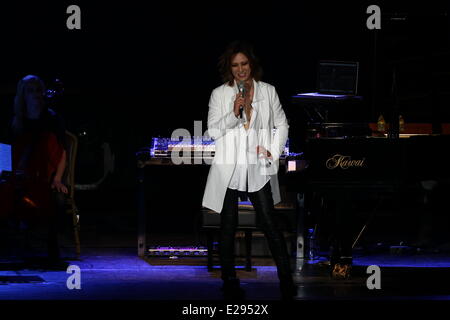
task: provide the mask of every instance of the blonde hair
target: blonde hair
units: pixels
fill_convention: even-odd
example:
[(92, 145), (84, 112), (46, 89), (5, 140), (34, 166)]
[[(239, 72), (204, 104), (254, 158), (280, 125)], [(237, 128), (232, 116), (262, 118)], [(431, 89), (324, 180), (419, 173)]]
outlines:
[(12, 123), (12, 130), (15, 135), (21, 132), (23, 128), (23, 119), (26, 112), (25, 91), (27, 87), (32, 83), (37, 83), (41, 87), (43, 92), (45, 89), (45, 85), (43, 81), (37, 76), (33, 75), (27, 75), (19, 81), (17, 86), (16, 95), (14, 99), (14, 117)]

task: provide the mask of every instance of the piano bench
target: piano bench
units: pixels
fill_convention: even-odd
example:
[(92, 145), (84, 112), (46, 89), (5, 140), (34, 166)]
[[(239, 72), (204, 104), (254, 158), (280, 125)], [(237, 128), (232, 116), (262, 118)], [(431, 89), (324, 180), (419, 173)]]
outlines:
[[(252, 267), (251, 258), (252, 232), (258, 230), (256, 223), (256, 214), (251, 205), (240, 203), (238, 209), (238, 222), (237, 231), (243, 231), (245, 235), (245, 261), (246, 259), (245, 268), (246, 271), (251, 271)], [(208, 252), (207, 257), (207, 263), (208, 271), (213, 271), (213, 250), (214, 234), (218, 232), (220, 228), (220, 213), (204, 208), (202, 210), (202, 229), (206, 231), (207, 241), (207, 248)]]

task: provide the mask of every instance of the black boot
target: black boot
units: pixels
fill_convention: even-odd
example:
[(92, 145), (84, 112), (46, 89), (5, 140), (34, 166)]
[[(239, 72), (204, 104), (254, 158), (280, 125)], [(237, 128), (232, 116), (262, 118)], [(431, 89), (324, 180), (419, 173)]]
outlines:
[(229, 278), (224, 280), (222, 288), (224, 295), (225, 300), (244, 300), (245, 298), (245, 292), (240, 286), (240, 282), (238, 278)]
[(297, 296), (297, 287), (291, 278), (288, 279), (282, 280), (280, 282), (280, 291), (282, 300), (293, 300), (294, 297)]

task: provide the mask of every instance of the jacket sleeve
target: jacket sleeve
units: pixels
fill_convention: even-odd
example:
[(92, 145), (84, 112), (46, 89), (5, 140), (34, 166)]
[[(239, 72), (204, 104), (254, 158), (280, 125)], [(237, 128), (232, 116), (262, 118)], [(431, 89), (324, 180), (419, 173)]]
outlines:
[(221, 107), (221, 100), (222, 98), (221, 91), (218, 87), (218, 89), (213, 90), (209, 102), (209, 107), (207, 123), (209, 136), (213, 139), (216, 140), (226, 134), (228, 130), (235, 128), (239, 123), (239, 119), (234, 114), (233, 110), (224, 114)]
[(277, 129), (273, 137), (271, 147), (271, 153), (274, 161), (278, 160), (283, 151), (287, 141), (288, 137), (288, 132), (289, 126), (285, 114), (283, 110), (278, 96), (274, 87), (271, 91), (270, 103), (274, 122), (274, 128)]

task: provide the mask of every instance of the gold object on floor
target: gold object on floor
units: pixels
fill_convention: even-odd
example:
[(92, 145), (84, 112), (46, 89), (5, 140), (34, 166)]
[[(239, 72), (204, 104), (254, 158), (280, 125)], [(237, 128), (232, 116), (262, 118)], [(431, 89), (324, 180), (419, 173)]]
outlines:
[(338, 264), (335, 264), (333, 269), (332, 272), (332, 278), (337, 279), (349, 279), (351, 275), (351, 272), (352, 266), (347, 264), (342, 264), (336, 263)]

